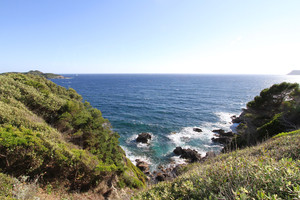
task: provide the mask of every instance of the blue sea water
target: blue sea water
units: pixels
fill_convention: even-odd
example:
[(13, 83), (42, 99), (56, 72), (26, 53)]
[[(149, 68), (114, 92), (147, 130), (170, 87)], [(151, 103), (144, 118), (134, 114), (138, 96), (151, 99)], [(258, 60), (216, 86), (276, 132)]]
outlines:
[[(273, 84), (285, 81), (290, 82), (296, 82), (300, 83), (300, 76), (243, 75), (172, 75), (112, 74), (83, 74), (75, 75), (69, 74), (70, 79), (55, 79), (51, 81), (67, 88), (73, 88), (87, 100), (94, 107), (100, 109), (104, 117), (108, 119), (111, 123), (114, 131), (118, 132), (120, 136), (120, 143), (129, 158), (134, 162), (138, 158), (146, 161), (151, 164), (153, 170), (159, 165), (167, 165), (171, 163), (179, 163), (184, 161), (172, 154), (175, 147), (179, 146), (187, 148), (188, 147), (196, 150), (203, 155), (208, 151), (219, 151), (223, 147), (219, 144), (215, 144), (210, 140), (214, 135), (212, 130), (220, 128), (229, 130), (235, 126), (231, 122), (230, 116), (240, 114), (246, 103), (254, 98), (263, 89), (269, 87)], [(138, 134), (143, 132), (148, 132), (153, 135), (153, 139), (149, 145), (136, 144), (135, 140)], [(204, 131), (201, 133), (193, 132), (193, 127), (199, 127)]]

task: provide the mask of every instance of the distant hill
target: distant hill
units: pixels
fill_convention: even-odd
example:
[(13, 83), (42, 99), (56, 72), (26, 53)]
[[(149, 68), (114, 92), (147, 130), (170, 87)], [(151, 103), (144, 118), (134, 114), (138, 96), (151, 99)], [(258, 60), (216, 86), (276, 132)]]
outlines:
[(64, 77), (64, 76), (52, 73), (44, 73), (38, 70), (32, 70), (28, 72), (23, 73), (25, 74), (29, 74), (41, 76), (46, 78), (47, 79), (65, 79), (68, 77)]
[(286, 75), (300, 75), (300, 70), (294, 70), (289, 73)]
[(64, 76), (52, 73), (44, 73), (38, 70), (31, 70), (28, 72), (21, 72), (23, 73), (17, 72), (12, 72), (2, 73), (5, 74), (10, 74), (14, 73), (19, 74), (23, 74), (28, 75), (26, 74), (35, 75), (46, 78), (47, 79), (70, 79), (70, 77), (64, 77)]

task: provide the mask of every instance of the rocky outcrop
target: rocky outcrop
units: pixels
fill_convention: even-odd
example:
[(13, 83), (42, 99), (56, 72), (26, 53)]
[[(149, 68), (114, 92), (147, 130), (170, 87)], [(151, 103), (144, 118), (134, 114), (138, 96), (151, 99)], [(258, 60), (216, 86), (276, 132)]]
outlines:
[(231, 132), (226, 132), (222, 129), (218, 129), (211, 131), (218, 134), (219, 135), (215, 135), (218, 137), (213, 137), (212, 140), (213, 142), (222, 144), (225, 145), (229, 145), (227, 144), (231, 143), (232, 139), (233, 138), (235, 134), (234, 133), (230, 131)]
[(185, 149), (184, 149), (181, 147), (176, 147), (173, 152), (174, 154), (179, 155), (180, 155), (180, 158), (186, 159), (190, 160), (188, 161), (192, 163), (195, 162), (199, 162), (201, 159), (201, 155), (195, 150), (189, 149), (191, 148)]
[(202, 129), (201, 129), (197, 127), (193, 128), (193, 131), (196, 132), (203, 132)]
[(211, 131), (220, 135), (217, 136), (222, 137), (233, 137), (234, 135), (234, 133), (230, 131), (228, 132), (226, 132), (222, 129), (218, 129)]
[(234, 115), (230, 118), (232, 119), (232, 123), (241, 123), (243, 121), (241, 117), (236, 117), (238, 116)]
[(150, 133), (143, 133), (139, 134), (136, 140), (136, 142), (144, 143), (148, 143), (149, 139), (150, 141), (152, 137)]
[(220, 137), (216, 138), (212, 138), (212, 141), (216, 143), (219, 143), (225, 145), (229, 144), (232, 140), (232, 138), (230, 137)]
[(138, 159), (134, 160), (136, 161), (136, 167), (138, 167), (144, 174), (149, 175), (150, 175), (149, 166), (149, 164), (145, 162)]

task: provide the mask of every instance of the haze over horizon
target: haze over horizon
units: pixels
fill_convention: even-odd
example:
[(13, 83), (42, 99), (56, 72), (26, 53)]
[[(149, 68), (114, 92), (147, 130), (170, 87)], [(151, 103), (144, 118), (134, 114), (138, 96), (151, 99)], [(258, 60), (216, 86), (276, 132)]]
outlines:
[(299, 57), (300, 47), (300, 1), (296, 0), (282, 1), (278, 0), (254, 1), (221, 0), (213, 1), (193, 0), (189, 1), (169, 0), (151, 0), (109, 1), (49, 0), (42, 1), (32, 0), (20, 1), (0, 1), (0, 73), (13, 71), (22, 72), (34, 70), (64, 74), (89, 73), (155, 73), (214, 74), (286, 74), (293, 70), (300, 70), (300, 61)]

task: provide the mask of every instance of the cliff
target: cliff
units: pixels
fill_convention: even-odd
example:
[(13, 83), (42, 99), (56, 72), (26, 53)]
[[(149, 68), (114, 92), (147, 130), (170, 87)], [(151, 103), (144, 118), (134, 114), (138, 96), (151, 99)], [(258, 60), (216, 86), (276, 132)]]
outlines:
[(109, 121), (103, 118), (101, 112), (93, 107), (87, 102), (82, 102), (82, 97), (72, 88), (67, 89), (59, 86), (39, 75), (15, 73), (0, 74), (0, 171), (3, 176), (20, 177), (27, 177), (28, 182), (35, 180), (42, 187), (49, 185), (53, 188), (64, 188), (64, 191), (88, 191), (92, 189), (99, 195), (103, 195), (107, 197), (111, 195), (117, 195), (117, 188), (134, 188), (145, 187), (145, 176), (126, 157), (124, 152), (119, 145), (119, 135), (111, 130)]

